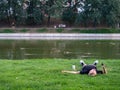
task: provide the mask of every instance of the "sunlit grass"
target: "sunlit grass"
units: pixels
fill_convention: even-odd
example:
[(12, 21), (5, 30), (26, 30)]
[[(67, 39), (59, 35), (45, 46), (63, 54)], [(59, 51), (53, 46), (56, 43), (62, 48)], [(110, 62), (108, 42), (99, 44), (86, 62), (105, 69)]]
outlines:
[[(36, 59), (38, 60), (33, 59), (31, 60), (0, 60), (0, 90), (120, 90), (120, 79), (119, 81), (120, 75), (120, 60), (99, 60), (98, 69), (102, 69), (101, 68), (100, 62), (101, 64), (103, 62), (106, 66), (108, 70), (108, 74), (104, 75), (98, 75), (94, 77), (91, 77), (87, 75), (76, 75), (64, 73), (61, 73), (62, 70), (72, 70), (71, 66), (73, 65), (71, 64), (75, 64), (77, 69), (81, 69), (81, 67), (79, 64), (79, 60), (77, 59), (68, 60), (66, 59)], [(94, 60), (92, 59), (90, 60), (88, 59), (84, 61), (87, 63), (93, 63)]]

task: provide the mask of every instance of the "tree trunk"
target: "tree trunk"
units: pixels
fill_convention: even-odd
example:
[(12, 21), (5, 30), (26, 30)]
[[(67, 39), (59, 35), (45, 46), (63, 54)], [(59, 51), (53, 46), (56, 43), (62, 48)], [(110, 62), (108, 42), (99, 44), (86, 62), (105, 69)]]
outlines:
[(51, 18), (49, 14), (48, 17), (47, 25), (49, 28), (50, 22), (50, 18)]

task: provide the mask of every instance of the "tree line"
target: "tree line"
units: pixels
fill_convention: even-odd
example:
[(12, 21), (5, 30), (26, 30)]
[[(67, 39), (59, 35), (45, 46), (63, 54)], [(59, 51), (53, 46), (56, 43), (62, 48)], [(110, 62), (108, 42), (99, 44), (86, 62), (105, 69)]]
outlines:
[(15, 25), (40, 25), (44, 24), (45, 19), (47, 18), (47, 23), (46, 23), (49, 27), (51, 19), (51, 18), (55, 17), (61, 19), (65, 23), (71, 25), (82, 25), (85, 27), (89, 26), (90, 25), (95, 27), (101, 25), (105, 25), (109, 27), (115, 27), (119, 26), (120, 22), (120, 0), (0, 0), (0, 22), (5, 22), (9, 24), (10, 25), (14, 24)]

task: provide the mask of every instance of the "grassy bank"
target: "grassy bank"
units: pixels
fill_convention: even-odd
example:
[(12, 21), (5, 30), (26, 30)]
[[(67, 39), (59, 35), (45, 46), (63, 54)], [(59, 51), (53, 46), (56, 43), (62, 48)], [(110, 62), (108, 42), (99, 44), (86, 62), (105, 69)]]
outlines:
[[(92, 77), (85, 75), (75, 75), (71, 74), (61, 73), (61, 70), (72, 70), (71, 67), (72, 64), (75, 64), (78, 70), (79, 69), (82, 67), (79, 64), (79, 60), (75, 59), (75, 60), (53, 59), (40, 59), (36, 60), (32, 59), (34, 60), (0, 60), (0, 90), (120, 90), (120, 79), (119, 81), (120, 75), (120, 60), (99, 60), (98, 69), (101, 69), (101, 67), (100, 63), (102, 62), (107, 65), (108, 73), (107, 75), (98, 75), (94, 77)], [(85, 59), (86, 63), (91, 63), (95, 60), (86, 60)]]
[(13, 28), (15, 29), (9, 28), (4, 29), (6, 28), (2, 29), (0, 29), (0, 33), (120, 33), (120, 29), (116, 29), (110, 28), (112, 29), (108, 28), (110, 29), (103, 28), (99, 29), (100, 28)]

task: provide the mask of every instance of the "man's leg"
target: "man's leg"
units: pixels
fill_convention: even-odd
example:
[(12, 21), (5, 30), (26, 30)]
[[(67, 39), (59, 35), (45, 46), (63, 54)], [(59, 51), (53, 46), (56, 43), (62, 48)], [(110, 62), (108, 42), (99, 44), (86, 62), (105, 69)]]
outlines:
[(80, 60), (80, 64), (83, 66), (85, 66), (86, 65), (84, 61), (82, 60)]
[(104, 75), (105, 74), (107, 74), (107, 70), (104, 64), (102, 62), (101, 66), (102, 65)]
[(95, 65), (95, 67), (98, 63), (98, 60), (97, 60), (95, 61), (94, 61), (93, 65)]

